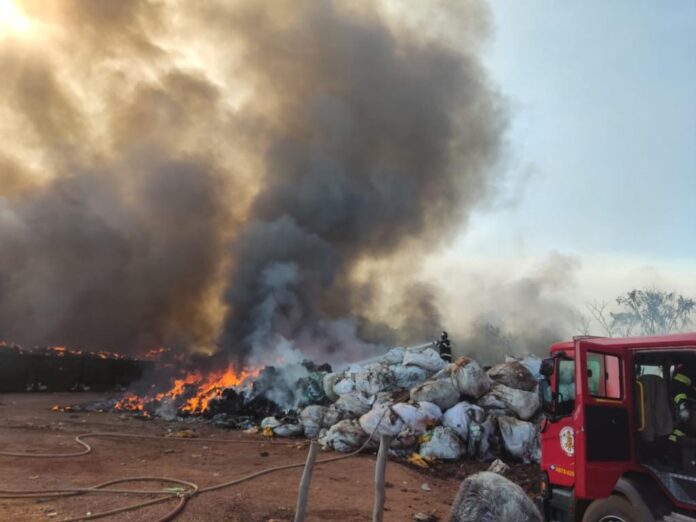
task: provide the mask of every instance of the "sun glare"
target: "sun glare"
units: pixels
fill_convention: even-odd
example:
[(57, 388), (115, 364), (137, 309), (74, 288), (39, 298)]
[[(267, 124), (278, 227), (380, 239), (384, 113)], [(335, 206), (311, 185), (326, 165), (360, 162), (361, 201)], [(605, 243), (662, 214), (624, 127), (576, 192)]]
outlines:
[(22, 35), (29, 33), (32, 27), (31, 21), (15, 4), (12, 0), (0, 0), (0, 37), (6, 34)]

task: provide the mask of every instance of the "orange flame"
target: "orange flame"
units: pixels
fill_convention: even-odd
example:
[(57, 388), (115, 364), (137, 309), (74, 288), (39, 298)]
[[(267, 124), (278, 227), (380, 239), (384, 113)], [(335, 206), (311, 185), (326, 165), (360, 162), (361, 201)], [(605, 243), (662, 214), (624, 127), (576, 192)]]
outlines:
[(196, 371), (189, 373), (182, 378), (176, 379), (169, 390), (151, 396), (143, 397), (132, 394), (127, 395), (116, 403), (114, 409), (129, 411), (144, 411), (145, 404), (152, 401), (160, 401), (166, 399), (176, 399), (183, 395), (187, 398), (180, 410), (190, 413), (202, 413), (206, 411), (211, 399), (221, 396), (224, 389), (239, 386), (247, 379), (258, 375), (261, 369), (236, 371), (234, 367), (230, 366), (226, 369), (212, 372), (204, 377), (200, 372)]

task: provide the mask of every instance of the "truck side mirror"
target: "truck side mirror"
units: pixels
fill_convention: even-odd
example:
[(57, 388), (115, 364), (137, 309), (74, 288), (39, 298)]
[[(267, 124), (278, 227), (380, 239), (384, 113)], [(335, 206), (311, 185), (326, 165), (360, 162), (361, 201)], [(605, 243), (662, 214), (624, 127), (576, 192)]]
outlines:
[(548, 378), (553, 374), (554, 370), (554, 358), (546, 358), (542, 360), (540, 367), (540, 374), (545, 377)]

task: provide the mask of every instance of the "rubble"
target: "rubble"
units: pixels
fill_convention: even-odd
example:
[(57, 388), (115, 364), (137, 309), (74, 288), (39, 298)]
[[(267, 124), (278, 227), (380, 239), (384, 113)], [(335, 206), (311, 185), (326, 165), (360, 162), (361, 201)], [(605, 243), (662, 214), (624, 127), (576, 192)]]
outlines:
[[(464, 356), (447, 365), (430, 345), (414, 348), (393, 348), (381, 357), (334, 371), (328, 366), (317, 366), (307, 361), (298, 365), (265, 368), (241, 387), (229, 388), (210, 400), (208, 407), (202, 414), (218, 427), (247, 429), (259, 426), (263, 435), (281, 437), (304, 437), (317, 440), (324, 448), (342, 452), (355, 451), (367, 442), (369, 448), (377, 447), (380, 435), (391, 436), (390, 454), (427, 466), (438, 459), (452, 460), (464, 457), (489, 462), (500, 456), (526, 463), (539, 461), (539, 428), (535, 419), (541, 413), (534, 370), (535, 358), (511, 359), (486, 371), (473, 359)], [(170, 401), (162, 400), (151, 404), (145, 401), (143, 410), (151, 415), (184, 416)]]

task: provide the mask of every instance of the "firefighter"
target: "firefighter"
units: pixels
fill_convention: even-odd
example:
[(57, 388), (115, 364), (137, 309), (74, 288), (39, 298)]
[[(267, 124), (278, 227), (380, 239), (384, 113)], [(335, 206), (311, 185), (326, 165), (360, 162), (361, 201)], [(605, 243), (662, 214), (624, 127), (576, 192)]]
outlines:
[(692, 378), (694, 372), (688, 370), (682, 365), (677, 365), (671, 380), (671, 386), (674, 410), (675, 412), (675, 427), (667, 439), (673, 443), (677, 443), (685, 437), (696, 437), (696, 389), (694, 386), (696, 383)]
[(447, 332), (443, 331), (441, 334), (440, 338), (437, 342), (437, 346), (441, 357), (444, 361), (448, 363), (452, 362), (452, 352), (451, 341), (449, 340)]

